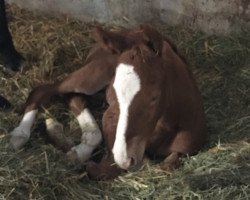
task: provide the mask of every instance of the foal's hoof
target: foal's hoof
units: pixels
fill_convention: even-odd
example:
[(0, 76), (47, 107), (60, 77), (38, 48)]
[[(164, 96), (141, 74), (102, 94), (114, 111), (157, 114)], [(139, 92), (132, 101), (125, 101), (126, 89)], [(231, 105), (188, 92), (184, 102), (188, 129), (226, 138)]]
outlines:
[(12, 147), (16, 150), (18, 150), (22, 148), (27, 142), (29, 138), (26, 136), (12, 136), (10, 140), (10, 143)]
[(46, 128), (48, 136), (53, 144), (59, 149), (63, 151), (64, 152), (68, 152), (74, 145), (73, 141), (66, 137), (63, 133), (63, 125), (55, 120), (51, 119), (46, 119)]
[(76, 152), (77, 151), (75, 151), (71, 149), (71, 150), (66, 153), (67, 158), (71, 164), (75, 164), (74, 165), (80, 162), (79, 158), (78, 160), (78, 156)]
[(63, 132), (63, 128), (62, 124), (61, 124), (55, 120), (54, 120), (51, 118), (47, 119), (46, 118), (45, 125), (46, 123), (47, 132), (52, 135), (58, 134), (62, 134)]
[(93, 147), (90, 146), (86, 144), (81, 144), (80, 142), (80, 144), (75, 146), (70, 149), (71, 150), (67, 152), (67, 156), (69, 160), (73, 163), (79, 163), (84, 164), (91, 156), (92, 150), (93, 152)]
[(18, 127), (14, 129), (10, 134), (11, 136), (10, 143), (15, 150), (19, 150), (20, 149), (26, 144), (29, 139), (29, 137), (30, 133), (25, 131), (21, 128)]
[(114, 164), (108, 161), (106, 161), (102, 160), (101, 163), (96, 163), (91, 161), (86, 164), (86, 170), (88, 174), (89, 177), (96, 180), (108, 180), (113, 179), (117, 177), (121, 174), (122, 170), (123, 169), (118, 168), (117, 165)]
[(170, 163), (169, 163), (164, 162), (160, 163), (160, 168), (165, 171), (170, 171), (168, 172), (174, 171), (174, 170), (179, 168), (181, 164), (180, 162)]
[(160, 163), (160, 168), (166, 171), (172, 171), (179, 168), (181, 165), (181, 161), (179, 156), (177, 155), (171, 154), (171, 155), (167, 157), (164, 161)]

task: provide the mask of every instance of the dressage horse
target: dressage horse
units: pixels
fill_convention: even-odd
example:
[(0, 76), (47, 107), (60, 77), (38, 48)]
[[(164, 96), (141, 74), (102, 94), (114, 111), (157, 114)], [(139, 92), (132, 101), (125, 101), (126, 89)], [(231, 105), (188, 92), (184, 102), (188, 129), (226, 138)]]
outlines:
[[(11, 132), (11, 144), (16, 149), (20, 149), (29, 140), (30, 132), (40, 105), (48, 101), (51, 96), (63, 94), (68, 96), (69, 107), (75, 115), (82, 130), (81, 143), (76, 146), (69, 145), (67, 156), (77, 158), (81, 163), (89, 159), (94, 149), (99, 145), (103, 138), (108, 152), (99, 163), (91, 163), (87, 165), (87, 172), (94, 178), (114, 178), (123, 170), (127, 170), (140, 165), (146, 155), (156, 156), (162, 158), (161, 168), (167, 170), (179, 167), (181, 156), (195, 154), (201, 149), (206, 140), (205, 119), (201, 96), (189, 67), (183, 57), (178, 52), (172, 43), (149, 25), (142, 25), (139, 27), (131, 30), (116, 32), (107, 31), (100, 28), (95, 28), (94, 35), (97, 43), (90, 51), (83, 67), (69, 75), (64, 80), (51, 84), (43, 85), (36, 88), (31, 92), (26, 102), (24, 115), (18, 127)], [(106, 99), (109, 106), (103, 115), (101, 131), (86, 105), (85, 95), (92, 95), (103, 89), (106, 89)], [(48, 132), (60, 132), (58, 122), (51, 120), (46, 120)], [(59, 144), (62, 141), (54, 141)]]

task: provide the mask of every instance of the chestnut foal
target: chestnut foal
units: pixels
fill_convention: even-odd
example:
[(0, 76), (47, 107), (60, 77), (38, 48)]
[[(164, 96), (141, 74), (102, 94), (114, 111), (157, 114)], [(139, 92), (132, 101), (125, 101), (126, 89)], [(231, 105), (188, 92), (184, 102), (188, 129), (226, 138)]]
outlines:
[[(114, 178), (124, 169), (126, 170), (141, 164), (145, 154), (159, 156), (164, 158), (160, 166), (164, 169), (173, 169), (178, 167), (180, 163), (180, 155), (193, 154), (200, 150), (206, 140), (204, 114), (201, 97), (192, 74), (183, 58), (178, 53), (176, 49), (168, 40), (163, 38), (157, 31), (145, 24), (136, 29), (122, 32), (113, 32), (105, 31), (99, 28), (95, 29), (95, 37), (97, 44), (89, 53), (84, 67), (74, 72), (63, 80), (54, 84), (43, 85), (33, 90), (30, 94), (26, 103), (24, 116), (18, 127), (11, 132), (11, 143), (15, 149), (21, 148), (28, 140), (30, 136), (30, 130), (36, 116), (38, 107), (54, 95), (71, 93), (70, 108), (76, 116), (83, 133), (81, 143), (69, 149), (68, 155), (75, 157), (82, 162), (86, 161), (101, 141), (103, 136), (107, 149), (107, 154), (100, 163), (92, 163), (87, 165), (87, 172), (94, 178)], [(93, 117), (85, 104), (84, 96), (78, 94), (92, 95), (107, 87), (106, 98), (109, 105), (103, 116), (102, 123), (102, 134)]]

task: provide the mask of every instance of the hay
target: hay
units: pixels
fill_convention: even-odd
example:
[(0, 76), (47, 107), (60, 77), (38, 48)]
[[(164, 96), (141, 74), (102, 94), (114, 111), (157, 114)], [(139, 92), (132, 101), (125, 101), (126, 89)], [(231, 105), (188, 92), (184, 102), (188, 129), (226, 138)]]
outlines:
[[(209, 134), (209, 142), (201, 153), (195, 156), (184, 159), (184, 166), (173, 173), (161, 171), (157, 164), (145, 164), (139, 171), (127, 173), (112, 181), (106, 181), (96, 182), (88, 179), (85, 172), (80, 167), (68, 163), (63, 153), (57, 150), (43, 139), (44, 131), (42, 124), (44, 115), (40, 113), (38, 122), (34, 126), (32, 138), (25, 148), (18, 152), (14, 152), (9, 146), (8, 139), (8, 132), (16, 126), (22, 117), (20, 111), (25, 100), (33, 87), (40, 84), (61, 79), (68, 74), (81, 66), (87, 53), (93, 42), (90, 31), (93, 25), (84, 23), (69, 19), (65, 15), (58, 18), (41, 16), (13, 7), (9, 9), (11, 16), (10, 26), (17, 49), (21, 51), (29, 63), (29, 70), (17, 74), (11, 77), (0, 72), (0, 93), (8, 98), (14, 105), (12, 112), (0, 112), (0, 199), (101, 199), (250, 199), (250, 139), (249, 135), (250, 125), (250, 32), (225, 37), (212, 35), (207, 35), (178, 27), (159, 26), (160, 31), (172, 39), (191, 64), (199, 86), (203, 95)], [(75, 137), (75, 142), (79, 140), (80, 131), (74, 118), (65, 109), (63, 104), (50, 106), (46, 113), (54, 116), (64, 123), (66, 134)], [(92, 106), (95, 114), (100, 122), (103, 103), (97, 102)]]

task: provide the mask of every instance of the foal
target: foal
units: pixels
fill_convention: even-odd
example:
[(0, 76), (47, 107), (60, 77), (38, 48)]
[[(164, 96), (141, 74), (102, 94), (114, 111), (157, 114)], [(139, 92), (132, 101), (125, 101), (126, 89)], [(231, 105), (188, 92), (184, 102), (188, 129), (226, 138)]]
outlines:
[[(100, 163), (90, 163), (87, 167), (88, 174), (95, 178), (113, 178), (119, 174), (122, 168), (126, 170), (134, 166), (140, 165), (145, 154), (162, 157), (161, 168), (166, 169), (177, 168), (180, 163), (179, 158), (183, 155), (196, 153), (206, 141), (204, 115), (201, 97), (191, 73), (186, 63), (179, 55), (175, 48), (155, 30), (149, 26), (143, 25), (137, 29), (125, 32), (109, 32), (96, 28), (95, 37), (97, 44), (89, 53), (84, 67), (71, 74), (62, 81), (52, 84), (40, 86), (31, 92), (26, 103), (25, 114), (19, 125), (11, 134), (11, 143), (16, 150), (20, 148), (29, 140), (31, 127), (35, 119), (38, 107), (53, 95), (71, 93), (70, 108), (76, 116), (83, 133), (81, 143), (69, 150), (68, 155), (77, 157), (82, 162), (86, 161), (103, 137), (107, 148), (107, 154)], [(91, 95), (108, 86), (106, 93), (106, 98), (109, 105), (103, 116), (102, 123), (102, 134), (94, 119), (84, 103), (84, 96), (79, 96), (79, 94)]]

